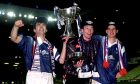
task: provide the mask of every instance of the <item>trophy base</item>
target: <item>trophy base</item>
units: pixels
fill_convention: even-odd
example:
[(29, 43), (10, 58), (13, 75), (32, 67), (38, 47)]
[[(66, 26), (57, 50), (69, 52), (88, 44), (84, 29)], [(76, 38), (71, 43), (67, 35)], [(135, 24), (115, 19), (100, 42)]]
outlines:
[(74, 52), (74, 57), (81, 58), (83, 56), (82, 52)]
[(74, 34), (70, 35), (63, 34), (62, 36), (61, 34), (61, 37), (65, 37), (68, 36), (70, 38), (75, 38), (76, 36)]
[(74, 52), (72, 56), (72, 57), (69, 58), (68, 62), (74, 64), (78, 63), (77, 62), (77, 61), (84, 60), (84, 57), (82, 52)]

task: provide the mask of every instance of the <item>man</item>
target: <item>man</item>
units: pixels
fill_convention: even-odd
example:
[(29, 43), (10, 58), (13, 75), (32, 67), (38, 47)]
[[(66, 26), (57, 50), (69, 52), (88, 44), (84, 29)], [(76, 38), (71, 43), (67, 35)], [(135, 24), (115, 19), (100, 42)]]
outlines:
[(26, 67), (28, 71), (26, 77), (26, 84), (54, 84), (53, 81), (53, 75), (55, 67), (55, 60), (61, 63), (62, 64), (64, 63), (66, 50), (66, 45), (68, 38), (69, 37), (64, 37), (65, 41), (64, 40), (61, 54), (60, 56), (58, 52), (56, 47), (49, 42), (45, 36), (46, 32), (48, 31), (47, 28), (47, 21), (45, 17), (40, 17), (35, 21), (34, 25), (34, 29), (33, 30), (35, 34), (34, 37), (28, 36), (18, 35), (18, 30), (24, 25), (22, 21), (23, 20), (16, 20), (11, 32), (11, 40), (16, 43), (17, 43), (19, 47), (20, 47), (23, 52), (24, 58), (25, 58), (26, 66)]
[(93, 79), (96, 79), (102, 84), (115, 84), (117, 83), (116, 79), (124, 76), (127, 74), (127, 69), (126, 71), (127, 65), (127, 61), (125, 49), (124, 45), (118, 40), (116, 36), (118, 32), (118, 28), (116, 24), (114, 23), (116, 22), (109, 22), (108, 26), (107, 24), (106, 34), (108, 35), (104, 36), (100, 36), (100, 40), (102, 43), (102, 45), (100, 49), (101, 50), (99, 51), (104, 53), (99, 53), (97, 57), (97, 71), (98, 71), (100, 76), (99, 81), (98, 79), (93, 77)]
[[(98, 42), (96, 42), (93, 38), (94, 29), (93, 22), (89, 20), (85, 21), (83, 21), (81, 26), (81, 30), (82, 34), (78, 39), (74, 39), (68, 43), (67, 50), (67, 56), (66, 61), (64, 65), (64, 72), (65, 70), (63, 77), (65, 81), (65, 84), (78, 84), (76, 83), (83, 84), (89, 84), (90, 77), (92, 76), (92, 70), (94, 70), (94, 65), (96, 61), (97, 60), (94, 60), (97, 53)], [(82, 75), (84, 74), (81, 74), (85, 72), (89, 72), (91, 74), (86, 74)], [(80, 72), (80, 74), (77, 73)]]

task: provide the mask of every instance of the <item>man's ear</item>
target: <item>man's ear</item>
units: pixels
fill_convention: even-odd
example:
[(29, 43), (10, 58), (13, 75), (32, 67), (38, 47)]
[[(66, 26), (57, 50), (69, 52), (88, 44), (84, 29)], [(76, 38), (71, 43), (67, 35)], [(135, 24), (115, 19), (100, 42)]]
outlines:
[(106, 32), (105, 30), (106, 34), (108, 34), (107, 29)]
[(36, 31), (34, 27), (33, 31), (35, 34)]
[(48, 29), (46, 27), (46, 32), (48, 32)]
[(83, 33), (83, 29), (80, 29), (81, 33)]
[(118, 30), (115, 32), (118, 33)]

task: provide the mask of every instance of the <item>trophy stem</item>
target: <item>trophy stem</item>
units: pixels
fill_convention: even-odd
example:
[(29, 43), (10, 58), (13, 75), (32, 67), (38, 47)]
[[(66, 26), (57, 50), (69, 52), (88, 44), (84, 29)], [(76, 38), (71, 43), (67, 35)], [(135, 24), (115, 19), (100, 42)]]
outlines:
[(65, 26), (65, 30), (62, 36), (69, 36), (69, 38), (74, 38), (75, 36), (75, 35), (72, 30), (71, 24), (72, 22), (70, 18), (67, 18), (67, 20), (65, 20), (66, 24)]

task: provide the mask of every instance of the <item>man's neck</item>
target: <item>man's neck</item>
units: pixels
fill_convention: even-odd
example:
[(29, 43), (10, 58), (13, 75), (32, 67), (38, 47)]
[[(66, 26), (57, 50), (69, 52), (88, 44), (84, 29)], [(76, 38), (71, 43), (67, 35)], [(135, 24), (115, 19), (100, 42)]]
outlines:
[(42, 41), (46, 40), (45, 35), (36, 35), (36, 36), (41, 38)]
[(87, 38), (83, 36), (83, 39), (88, 42), (89, 40), (90, 42), (91, 38)]
[(114, 38), (108, 38), (108, 40), (111, 44), (115, 42), (116, 42), (116, 37), (112, 37)]

